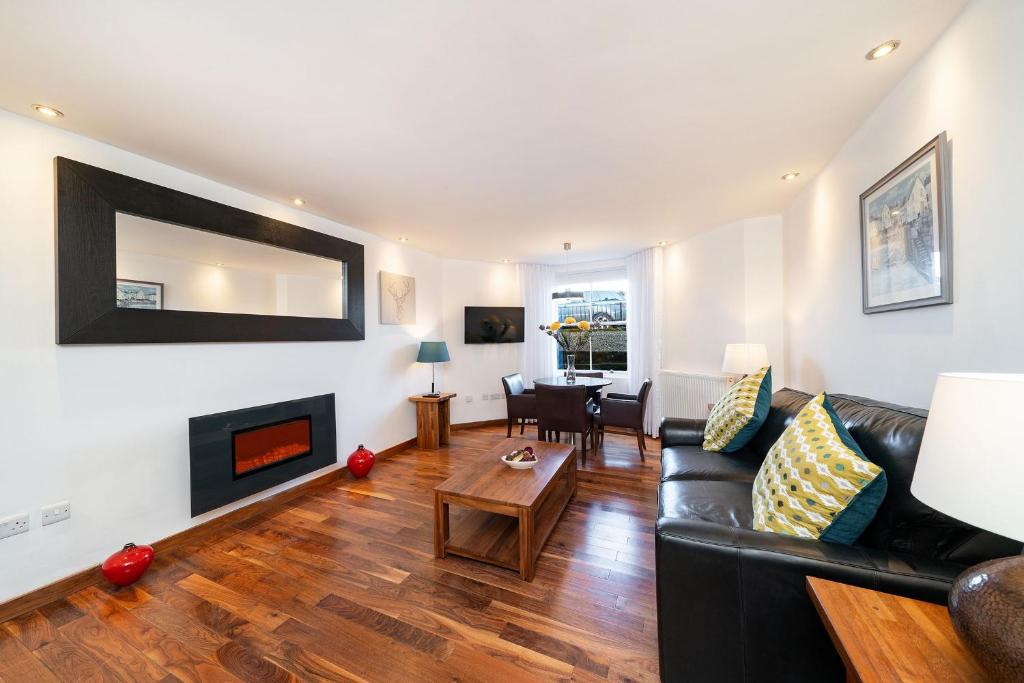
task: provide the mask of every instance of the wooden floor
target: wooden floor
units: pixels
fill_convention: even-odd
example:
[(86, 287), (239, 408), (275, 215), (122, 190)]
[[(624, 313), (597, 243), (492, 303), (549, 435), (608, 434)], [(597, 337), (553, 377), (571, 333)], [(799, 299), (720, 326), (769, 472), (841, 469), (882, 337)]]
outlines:
[(542, 552), (533, 583), (522, 582), (514, 572), (455, 557), (435, 561), (432, 550), (432, 487), (504, 437), (504, 427), (454, 431), (451, 446), (438, 451), (409, 450), (379, 463), (366, 481), (340, 480), (160, 557), (139, 584), (123, 590), (99, 584), (0, 625), (0, 679), (6, 683), (33, 681), (277, 681), (300, 680), (411, 681), (528, 681), (532, 680), (651, 681), (658, 679), (653, 544), (659, 467), (659, 442), (650, 439), (646, 465), (640, 465), (634, 437), (608, 434), (605, 444), (579, 473), (578, 491)]

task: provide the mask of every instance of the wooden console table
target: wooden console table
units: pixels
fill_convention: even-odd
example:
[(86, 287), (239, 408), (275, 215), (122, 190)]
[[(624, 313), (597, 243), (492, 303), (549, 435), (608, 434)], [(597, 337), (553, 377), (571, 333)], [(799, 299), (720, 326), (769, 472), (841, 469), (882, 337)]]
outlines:
[(450, 400), (458, 395), (454, 393), (442, 393), (437, 397), (430, 397), (419, 395), (409, 397), (409, 401), (416, 404), (417, 444), (418, 448), (436, 450), (442, 445), (450, 443)]
[(990, 680), (980, 664), (961, 642), (954, 630), (945, 606), (925, 602), (808, 576), (807, 587), (813, 603), (846, 667), (849, 683), (918, 682), (978, 682)]

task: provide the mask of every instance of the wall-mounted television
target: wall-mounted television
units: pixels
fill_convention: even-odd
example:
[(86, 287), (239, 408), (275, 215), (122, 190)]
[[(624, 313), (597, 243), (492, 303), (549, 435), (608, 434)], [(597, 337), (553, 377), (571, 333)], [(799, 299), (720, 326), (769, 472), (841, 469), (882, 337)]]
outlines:
[(513, 343), (524, 343), (524, 307), (483, 307), (465, 306), (465, 333), (464, 340), (466, 344)]

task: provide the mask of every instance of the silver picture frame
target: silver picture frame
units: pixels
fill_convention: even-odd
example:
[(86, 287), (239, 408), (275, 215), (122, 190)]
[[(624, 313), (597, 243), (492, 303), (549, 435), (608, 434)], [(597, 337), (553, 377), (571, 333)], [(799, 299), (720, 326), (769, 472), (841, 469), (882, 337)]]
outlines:
[(948, 144), (943, 131), (860, 195), (860, 216), (863, 313), (868, 314), (953, 303), (952, 247), (949, 202)]

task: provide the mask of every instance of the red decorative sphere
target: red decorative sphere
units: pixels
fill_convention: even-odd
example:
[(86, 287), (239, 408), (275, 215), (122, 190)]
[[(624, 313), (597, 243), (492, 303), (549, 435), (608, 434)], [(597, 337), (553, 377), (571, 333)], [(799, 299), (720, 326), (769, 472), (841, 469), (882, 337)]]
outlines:
[(138, 580), (150, 565), (154, 557), (154, 551), (152, 547), (147, 545), (138, 546), (133, 543), (127, 543), (120, 551), (116, 552), (106, 559), (102, 566), (102, 572), (105, 578), (112, 583), (119, 586), (127, 586)]
[(365, 477), (369, 473), (373, 466), (375, 461), (375, 455), (361, 444), (360, 444), (357, 449), (351, 453), (347, 460), (347, 466), (349, 471), (357, 478)]

